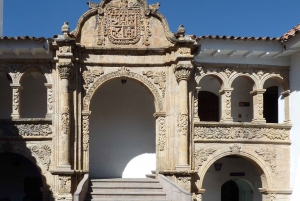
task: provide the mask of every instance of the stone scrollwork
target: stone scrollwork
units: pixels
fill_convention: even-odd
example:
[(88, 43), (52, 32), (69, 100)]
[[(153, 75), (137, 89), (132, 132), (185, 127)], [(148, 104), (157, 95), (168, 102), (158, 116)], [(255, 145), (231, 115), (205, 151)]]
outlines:
[(34, 155), (46, 166), (46, 170), (48, 170), (51, 162), (51, 149), (48, 145), (45, 145), (41, 146), (34, 146), (30, 148), (30, 149), (33, 154)]
[(71, 176), (59, 176), (59, 181), (58, 192), (61, 193), (71, 193)]
[(163, 71), (158, 71), (154, 73), (153, 71), (147, 71), (145, 72), (144, 70), (143, 75), (144, 75), (149, 78), (152, 78), (154, 80), (154, 84), (157, 84), (158, 85), (160, 90), (162, 91), (162, 95), (163, 97), (165, 96), (166, 88), (166, 73)]
[(160, 117), (157, 119), (158, 123), (158, 146), (160, 151), (164, 151), (165, 149), (167, 137), (166, 136), (165, 118), (166, 117)]
[(195, 130), (194, 138), (197, 139), (229, 139), (227, 140), (234, 139), (258, 139), (279, 140), (288, 140), (289, 138), (289, 131), (285, 129), (266, 128), (262, 128), (232, 127), (196, 127)]
[(0, 124), (0, 136), (48, 136), (52, 134), (52, 130), (51, 125), (47, 124), (4, 124)]
[(85, 70), (83, 73), (83, 78), (85, 82), (84, 89), (87, 90), (90, 85), (93, 84), (93, 83), (95, 79), (105, 73), (104, 72), (104, 71), (102, 67), (100, 69), (90, 70)]
[(68, 135), (69, 133), (70, 117), (70, 113), (69, 115), (70, 111), (68, 110), (70, 110), (68, 106), (63, 106), (62, 111), (61, 119), (62, 125), (62, 133)]
[(85, 115), (81, 118), (83, 118), (83, 151), (88, 151), (89, 147), (89, 116), (87, 115)]
[(58, 66), (58, 71), (61, 79), (71, 79), (72, 77), (72, 73), (74, 66), (75, 65), (71, 62), (60, 62), (62, 63), (58, 63), (57, 68)]
[(276, 163), (276, 154), (275, 150), (263, 149), (257, 149), (255, 152), (259, 155), (263, 157), (264, 161), (269, 163), (273, 173), (274, 171), (275, 173)]
[(181, 135), (187, 135), (188, 131), (188, 115), (186, 114), (178, 114), (178, 120), (177, 118), (178, 128), (178, 133)]
[(203, 162), (207, 160), (209, 155), (211, 155), (217, 150), (213, 148), (206, 149), (200, 148), (201, 149), (196, 149), (194, 154), (195, 160), (195, 169), (198, 170), (199, 170), (200, 166), (202, 166)]

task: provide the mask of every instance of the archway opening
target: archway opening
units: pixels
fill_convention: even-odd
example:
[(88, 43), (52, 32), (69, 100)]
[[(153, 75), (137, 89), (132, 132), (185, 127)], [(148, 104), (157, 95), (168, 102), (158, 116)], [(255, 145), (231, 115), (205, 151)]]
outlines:
[(12, 89), (10, 86), (10, 85), (12, 82), (12, 80), (9, 74), (5, 72), (1, 71), (0, 72), (0, 86), (2, 96), (1, 94), (0, 98), (0, 119), (9, 119), (11, 118), (12, 108)]
[[(120, 79), (114, 79), (103, 84), (94, 94), (91, 102), (90, 133), (90, 174), (91, 178), (103, 178), (140, 177), (149, 173), (156, 168), (151, 164), (156, 164), (156, 157), (148, 157), (155, 153), (155, 119), (153, 115), (155, 112), (154, 97), (145, 87), (133, 80), (127, 78), (126, 83)], [(144, 162), (144, 172), (135, 172), (136, 165), (134, 165), (137, 159)], [(142, 160), (146, 158), (148, 160)]]
[(214, 164), (211, 165), (205, 174), (202, 187), (205, 189), (205, 193), (203, 195), (203, 200), (226, 201), (229, 199), (231, 201), (235, 201), (237, 198), (237, 201), (257, 201), (262, 200), (262, 195), (259, 190), (259, 188), (262, 188), (261, 172), (262, 171), (258, 169), (257, 164), (252, 164), (254, 163), (249, 160), (238, 156), (232, 155), (221, 158), (217, 162), (222, 163), (222, 167), (220, 171), (216, 171)]
[(1, 165), (0, 166), (0, 200), (20, 201), (21, 200), (42, 200), (42, 192), (39, 190), (42, 186), (42, 179), (40, 173), (37, 168), (35, 164), (34, 164), (28, 159), (21, 155), (14, 153), (1, 153), (0, 156)]
[(21, 91), (20, 100), (21, 104), (20, 105), (20, 111), (21, 117), (26, 118), (45, 118), (47, 110), (47, 90), (45, 86), (46, 80), (45, 76), (41, 73), (37, 72), (31, 72), (24, 74), (21, 80), (21, 84), (23, 88)]

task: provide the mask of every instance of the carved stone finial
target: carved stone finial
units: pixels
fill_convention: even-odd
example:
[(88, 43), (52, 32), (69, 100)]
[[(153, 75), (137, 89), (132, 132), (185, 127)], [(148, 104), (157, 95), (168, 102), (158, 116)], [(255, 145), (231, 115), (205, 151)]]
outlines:
[(59, 74), (61, 79), (71, 79), (72, 77), (72, 73), (74, 66), (72, 62), (67, 63), (69, 62), (65, 63), (60, 63), (58, 64), (58, 68)]
[(185, 34), (185, 30), (184, 25), (180, 25), (177, 31), (176, 35), (181, 39), (183, 39)]
[(68, 35), (70, 32), (70, 28), (68, 24), (68, 22), (64, 22), (64, 25), (62, 27), (62, 34), (64, 35)]
[(182, 80), (188, 80), (190, 75), (191, 70), (193, 69), (193, 65), (191, 64), (177, 64), (176, 66), (175, 64), (174, 71), (175, 75), (178, 82)]
[(157, 12), (158, 8), (159, 10), (160, 5), (161, 4), (157, 2), (156, 4), (151, 4), (149, 5), (149, 9), (150, 9), (152, 14), (156, 12)]

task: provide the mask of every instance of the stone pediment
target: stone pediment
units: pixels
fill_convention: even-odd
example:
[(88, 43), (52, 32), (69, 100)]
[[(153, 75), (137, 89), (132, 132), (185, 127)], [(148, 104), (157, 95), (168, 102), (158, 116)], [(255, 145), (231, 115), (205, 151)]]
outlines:
[(179, 41), (176, 37), (176, 35), (170, 31), (166, 20), (163, 15), (158, 12), (159, 7), (159, 3), (150, 5), (147, 4), (146, 0), (104, 0), (99, 4), (90, 4), (90, 10), (83, 14), (79, 21), (76, 29), (71, 33), (76, 36), (76, 41), (87, 47), (113, 47), (117, 46), (134, 47), (159, 47), (174, 46), (175, 43)]

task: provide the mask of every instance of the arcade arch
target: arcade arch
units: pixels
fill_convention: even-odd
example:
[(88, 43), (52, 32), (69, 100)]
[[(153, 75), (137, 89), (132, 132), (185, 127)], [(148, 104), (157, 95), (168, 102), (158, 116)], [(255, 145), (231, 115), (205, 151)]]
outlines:
[(7, 72), (3, 71), (0, 71), (0, 86), (2, 96), (1, 94), (0, 98), (0, 119), (9, 119), (11, 118), (12, 108), (12, 89), (10, 86), (11, 83), (12, 85), (12, 80), (10, 76)]

